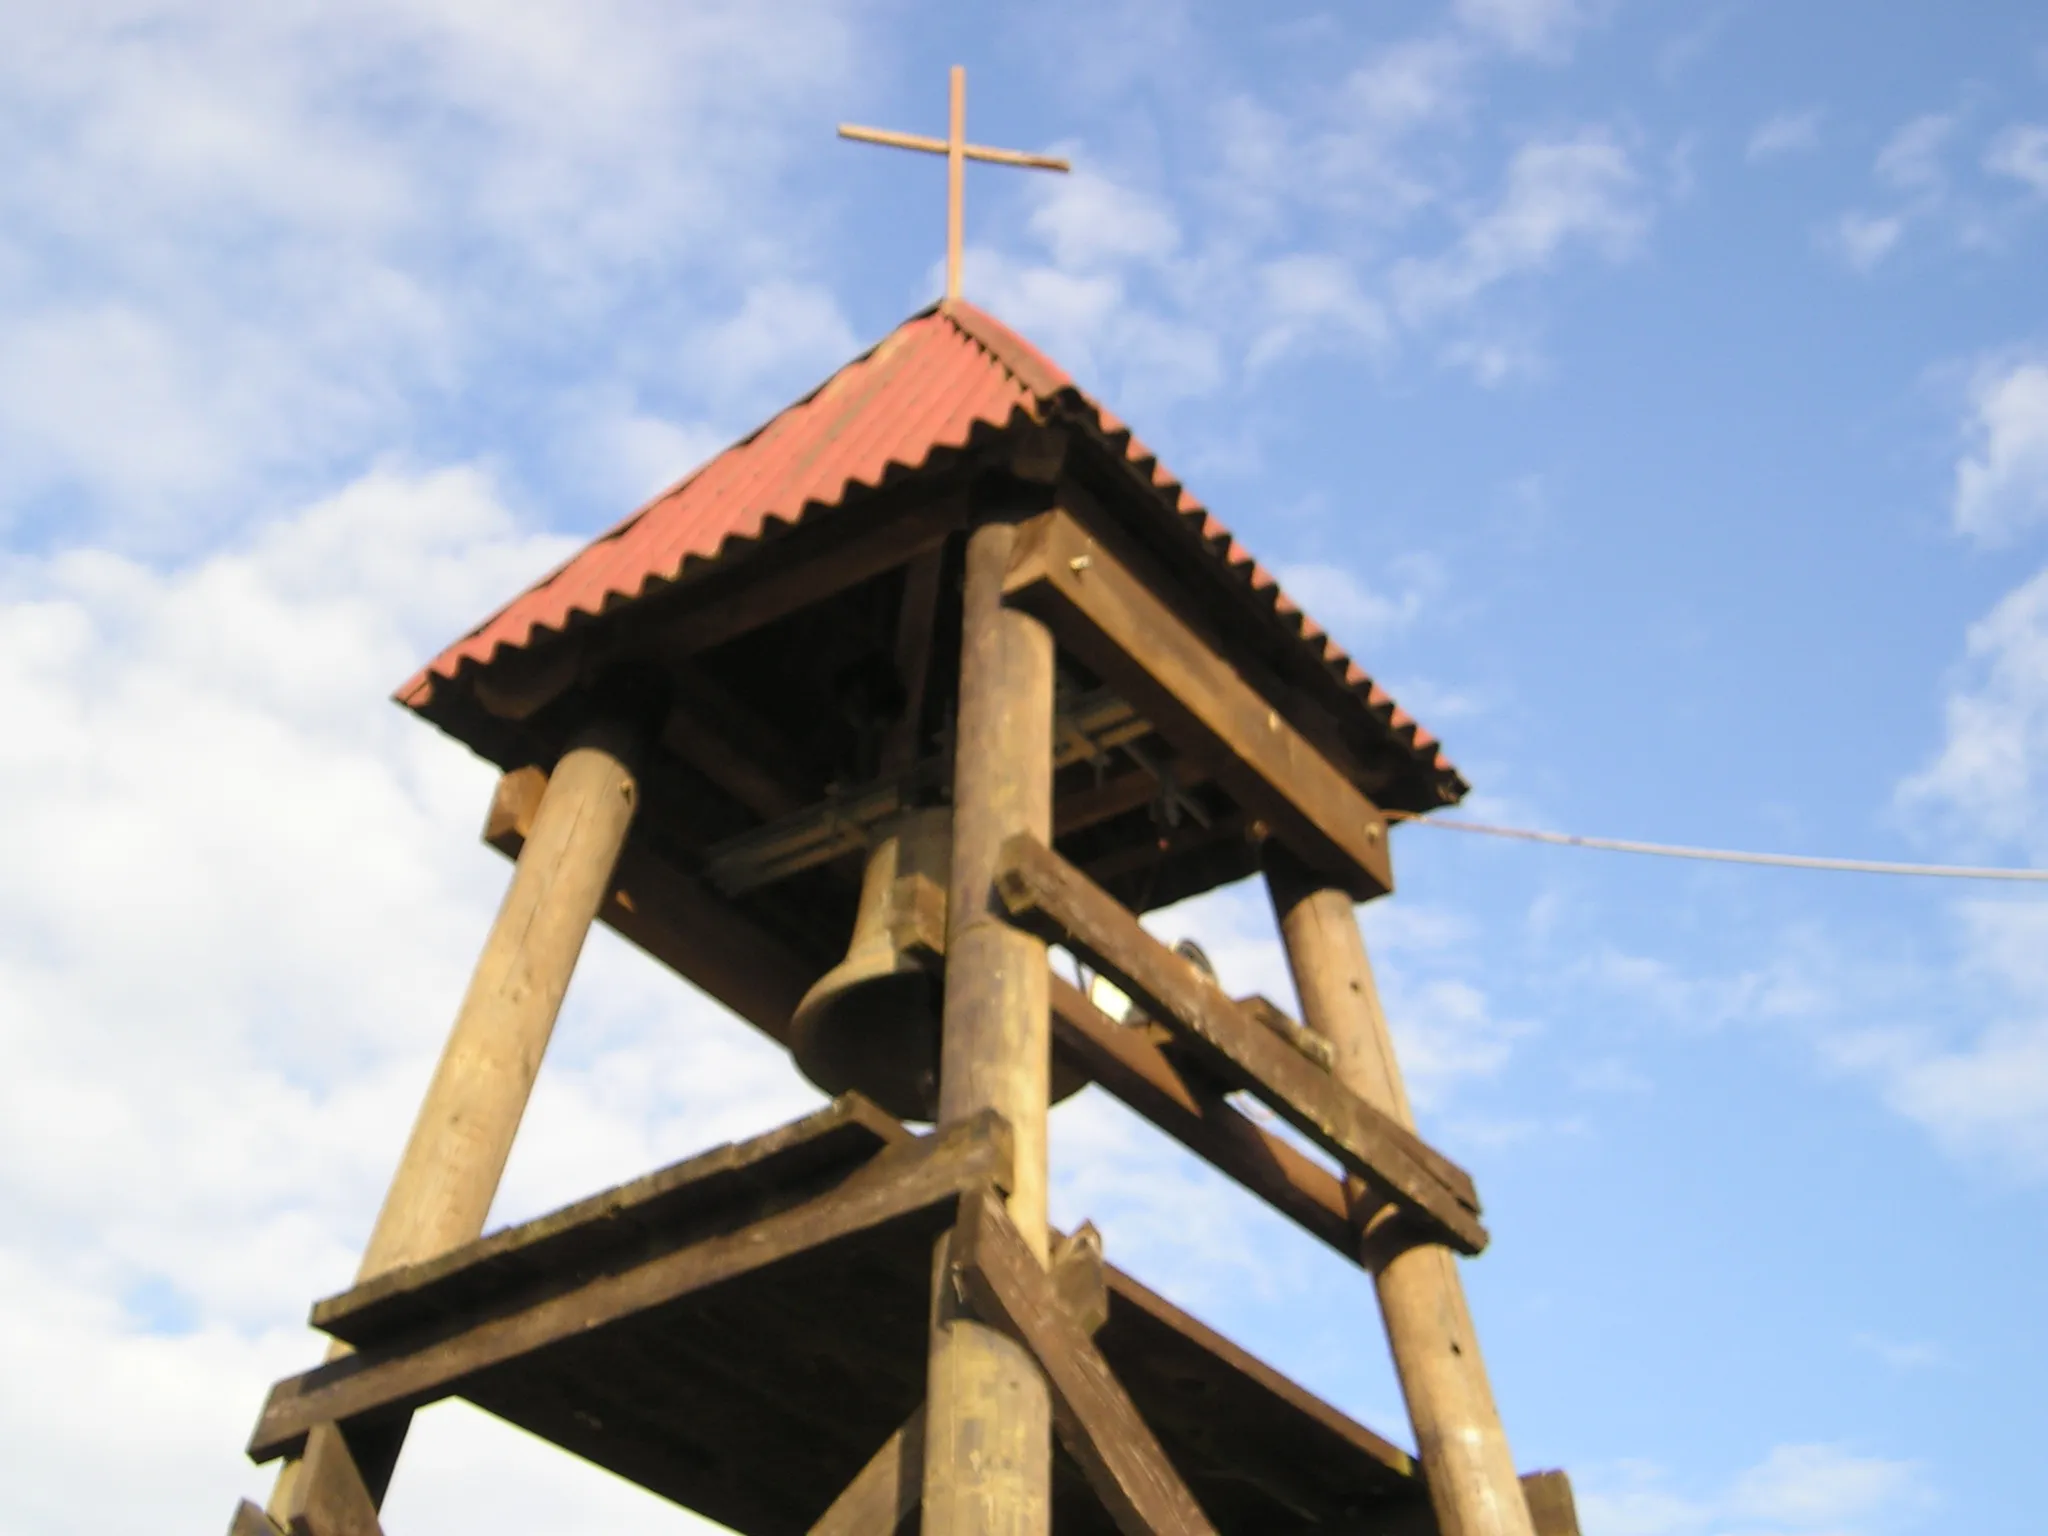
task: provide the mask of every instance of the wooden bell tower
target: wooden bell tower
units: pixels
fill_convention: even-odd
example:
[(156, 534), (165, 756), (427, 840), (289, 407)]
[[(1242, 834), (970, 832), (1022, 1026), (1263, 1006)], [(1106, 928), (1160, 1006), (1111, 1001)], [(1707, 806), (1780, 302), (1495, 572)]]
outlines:
[[(1466, 788), (1433, 741), (1321, 633), (1118, 421), (1026, 342), (971, 304), (947, 299), (611, 531), (432, 662), (400, 692), (405, 705), (504, 768), (485, 837), (517, 864), (352, 1289), (313, 1308), (331, 1356), (271, 1390), (249, 1452), (285, 1464), (268, 1511), (241, 1506), (239, 1536), (368, 1536), (414, 1409), (457, 1395), (747, 1536), (841, 1533), (1427, 1533), (1503, 1536), (1576, 1531), (1563, 1474), (1515, 1475), (1455, 1268), (1487, 1242), (1471, 1179), (1416, 1135), (1353, 906), (1392, 889), (1385, 814), (1453, 804)], [(1411, 1458), (1106, 1264), (1092, 1228), (1061, 1234), (1047, 1225), (1047, 1106), (1093, 1082), (1359, 1266), (1358, 1317), (1374, 1287), (1419, 1449)], [(600, 919), (792, 1051), (833, 1103), (795, 1124), (696, 1157), (517, 1228), (480, 1234), (588, 926)], [(1144, 911), (1255, 873), (1266, 880), (1305, 1016), (1229, 993), (1138, 925)], [(1047, 962), (1058, 944), (1136, 1000), (1130, 1019), (1109, 1018)], [(1238, 1092), (1266, 1104), (1295, 1134), (1275, 1134), (1232, 1106)]]

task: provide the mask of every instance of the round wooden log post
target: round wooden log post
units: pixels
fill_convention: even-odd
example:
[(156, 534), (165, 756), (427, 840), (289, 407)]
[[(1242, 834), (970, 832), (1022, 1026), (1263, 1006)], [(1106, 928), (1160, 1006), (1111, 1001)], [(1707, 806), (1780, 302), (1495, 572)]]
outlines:
[[(993, 1107), (1011, 1124), (1016, 1162), (1008, 1213), (1043, 1263), (1047, 1255), (1047, 1153), (1050, 1029), (1046, 945), (1003, 920), (992, 882), (1004, 838), (1024, 830), (1050, 843), (1054, 673), (1051, 635), (1035, 620), (1003, 607), (1000, 591), (1016, 536), (1013, 525), (988, 522), (970, 534), (965, 569), (939, 1116), (944, 1123)], [(926, 1425), (923, 1526), (926, 1536), (1041, 1536), (1050, 1526), (1051, 1411), (1047, 1384), (1032, 1355), (1005, 1335), (963, 1314), (941, 1244), (935, 1279)]]
[[(1376, 1269), (1375, 1287), (1441, 1536), (1533, 1536), (1533, 1524), (1492, 1394), (1453, 1254), (1439, 1245), (1410, 1246)], [(1332, 1042), (1336, 1078), (1361, 1098), (1412, 1128), (1413, 1117), (1351, 897), (1326, 886), (1283, 849), (1269, 845), (1264, 869), (1306, 1023)]]
[[(481, 1235), (577, 960), (609, 887), (640, 797), (634, 769), (639, 737), (625, 724), (604, 720), (579, 732), (552, 772), (510, 883), (488, 936), (359, 1266), (358, 1281), (442, 1254)], [(374, 1462), (361, 1468), (373, 1499), (379, 1499), (403, 1434), (402, 1420), (379, 1438)], [(282, 1468), (269, 1510), (288, 1529), (300, 1462)]]
[(553, 771), (369, 1241), (358, 1280), (446, 1252), (480, 1236), (580, 952), (607, 893), (640, 797), (633, 767), (636, 740), (630, 727), (606, 721), (582, 730)]

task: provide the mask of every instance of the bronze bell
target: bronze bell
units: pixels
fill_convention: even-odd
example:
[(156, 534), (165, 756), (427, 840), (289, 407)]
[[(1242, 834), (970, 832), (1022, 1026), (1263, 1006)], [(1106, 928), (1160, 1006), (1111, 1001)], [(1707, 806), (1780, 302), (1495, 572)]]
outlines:
[(812, 985), (791, 1016), (791, 1050), (805, 1077), (829, 1094), (857, 1090), (900, 1119), (929, 1120), (936, 1115), (943, 980), (942, 956), (953, 824), (949, 807), (933, 807), (905, 812), (881, 827), (868, 855), (851, 943), (844, 959)]
[[(856, 1090), (899, 1119), (930, 1122), (937, 1114), (947, 896), (950, 881), (952, 813), (944, 806), (905, 811), (879, 828), (867, 859), (852, 938), (845, 958), (812, 985), (791, 1016), (791, 1050), (800, 1071), (829, 1095)], [(1052, 1063), (1050, 1098), (1056, 1103), (1085, 1087), (1086, 1077), (1058, 1060)]]

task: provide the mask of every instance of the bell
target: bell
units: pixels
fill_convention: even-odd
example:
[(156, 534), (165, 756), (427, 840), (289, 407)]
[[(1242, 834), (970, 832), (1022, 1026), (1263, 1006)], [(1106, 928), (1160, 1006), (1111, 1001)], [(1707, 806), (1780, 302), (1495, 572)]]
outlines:
[[(932, 1121), (937, 1115), (947, 894), (950, 881), (952, 818), (949, 806), (905, 811), (879, 829), (865, 868), (852, 939), (845, 958), (812, 985), (791, 1016), (791, 1049), (798, 1067), (811, 1082), (829, 1094), (858, 1091), (901, 1120)], [(1050, 1063), (1049, 1099), (1056, 1103), (1078, 1092), (1089, 1080), (1076, 1068), (1057, 1058)]]
[(881, 827), (866, 864), (852, 938), (846, 957), (812, 986), (791, 1016), (791, 1049), (797, 1064), (809, 1080), (831, 1095), (856, 1090), (899, 1119), (929, 1121), (936, 1115), (943, 990), (942, 949), (950, 865), (952, 817), (948, 807), (909, 810)]

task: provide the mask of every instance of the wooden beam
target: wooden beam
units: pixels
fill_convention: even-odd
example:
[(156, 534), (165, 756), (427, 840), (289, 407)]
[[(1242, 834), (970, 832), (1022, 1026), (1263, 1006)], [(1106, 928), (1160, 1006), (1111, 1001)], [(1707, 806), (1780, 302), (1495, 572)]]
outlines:
[(1084, 1074), (1155, 1126), (1344, 1256), (1357, 1261), (1358, 1239), (1341, 1180), (1286, 1140), (1267, 1131), (1236, 1110), (1207, 1084), (1194, 1081), (1141, 1030), (1126, 1028), (1102, 1013), (1072, 984), (1054, 976), (1051, 991), (1055, 1048)]
[(920, 1506), (922, 1490), (925, 1409), (921, 1404), (891, 1436), (811, 1527), (807, 1536), (893, 1536), (907, 1525)]
[(622, 652), (650, 642), (663, 660), (676, 663), (822, 601), (941, 546), (950, 533), (964, 525), (964, 502), (956, 497), (927, 501), (883, 517), (847, 517), (843, 512), (791, 548), (760, 551), (705, 581), (701, 592), (685, 589), (637, 619), (627, 615), (615, 644)]
[(304, 1455), (282, 1500), (281, 1523), (289, 1536), (383, 1536), (376, 1502), (363, 1479), (345, 1437), (337, 1425), (330, 1423), (315, 1426), (307, 1437)]
[(1328, 1040), (1294, 1020), (1269, 999), (1257, 994), (1235, 1000), (1238, 1007), (1249, 1017), (1262, 1024), (1283, 1041), (1324, 1071), (1330, 1071), (1334, 1064), (1334, 1051)]
[(700, 669), (686, 666), (674, 672), (671, 706), (661, 732), (662, 745), (756, 815), (768, 820), (789, 814), (814, 800), (813, 790), (792, 767), (799, 760), (793, 747), (771, 726)]
[[(752, 923), (716, 893), (635, 838), (627, 842), (599, 917), (610, 927), (781, 1044), (787, 1044), (789, 1019), (798, 1001), (824, 969)], [(544, 771), (528, 766), (501, 777), (484, 831), (485, 842), (516, 859), (548, 782)]]
[(1487, 1234), (1477, 1220), (1479, 1201), (1468, 1175), (1387, 1114), (1369, 1105), (1245, 1013), (1209, 979), (1148, 934), (1123, 906), (1036, 839), (1020, 834), (1007, 841), (997, 888), (1013, 920), (1063, 945), (1106, 974), (1225, 1081), (1252, 1093), (1351, 1170), (1415, 1211), (1432, 1238), (1467, 1254), (1483, 1250)]
[(1369, 799), (1113, 555), (1064, 512), (1053, 510), (1024, 525), (1005, 585), (1007, 600), (1044, 620), (1060, 643), (1123, 695), (1186, 757), (1206, 768), (1252, 814), (1298, 853), (1361, 899), (1390, 892), (1393, 884), (1384, 817)]
[(995, 1199), (972, 1195), (963, 1200), (951, 1252), (978, 1311), (1028, 1348), (1043, 1368), (1052, 1393), (1057, 1431), (1123, 1536), (1214, 1536), (1214, 1531), (1092, 1341), (1061, 1304), (1050, 1279)]
[[(966, 540), (963, 572), (938, 1114), (941, 1123), (991, 1109), (1005, 1118), (1015, 1140), (1015, 1184), (1009, 1195), (1008, 1219), (1040, 1265), (1049, 1257), (1047, 1119), (1050, 1091), (1049, 972), (1044, 941), (1004, 919), (993, 889), (1006, 837), (1014, 833), (1050, 838), (1056, 697), (1054, 643), (1041, 623), (1003, 605), (1002, 591), (1018, 530), (991, 507)], [(928, 1415), (922, 1532), (927, 1536), (1045, 1536), (1051, 1527), (1052, 1408), (1045, 1379), (1026, 1351), (1005, 1334), (961, 1310), (946, 1276), (935, 1268), (927, 1395)]]
[(1523, 1475), (1520, 1482), (1537, 1536), (1581, 1536), (1574, 1494), (1568, 1475), (1559, 1469)]
[[(372, 1278), (313, 1306), (311, 1325), (362, 1350), (421, 1327), (418, 1295), (458, 1273), (465, 1274), (458, 1306), (469, 1310), (498, 1310), (508, 1292), (536, 1272), (586, 1271), (610, 1263), (623, 1248), (682, 1247), (710, 1221), (732, 1227), (736, 1209), (749, 1221), (795, 1207), (844, 1180), (890, 1146), (915, 1144), (913, 1133), (858, 1094), (847, 1094), (824, 1108), (743, 1142), (720, 1145), (527, 1222), (497, 1231), (448, 1254)], [(438, 1310), (457, 1306), (443, 1293)]]
[(280, 1529), (259, 1506), (245, 1498), (238, 1505), (232, 1517), (228, 1536), (285, 1536)]
[(944, 546), (923, 553), (906, 566), (895, 644), (895, 666), (905, 699), (902, 717), (890, 727), (879, 767), (885, 776), (905, 771), (916, 762), (921, 744), (920, 731), (927, 691), (944, 559)]
[(279, 1383), (272, 1389), (249, 1445), (249, 1455), (258, 1462), (295, 1451), (315, 1426), (394, 1408), (415, 1408), (453, 1394), (474, 1374), (624, 1317), (753, 1272), (815, 1247), (956, 1199), (968, 1191), (1008, 1185), (1011, 1159), (1009, 1128), (995, 1115), (980, 1115), (882, 1153), (834, 1190), (787, 1212), (664, 1254), (626, 1270), (599, 1274), (574, 1289), (455, 1324), (444, 1336), (413, 1346), (372, 1347)]

